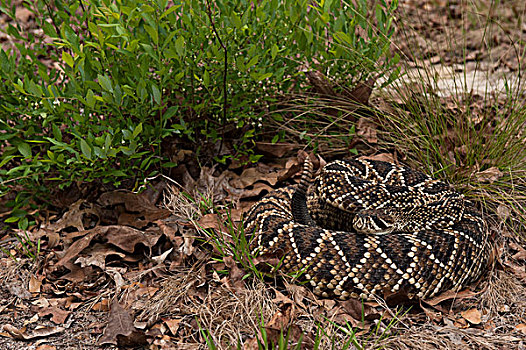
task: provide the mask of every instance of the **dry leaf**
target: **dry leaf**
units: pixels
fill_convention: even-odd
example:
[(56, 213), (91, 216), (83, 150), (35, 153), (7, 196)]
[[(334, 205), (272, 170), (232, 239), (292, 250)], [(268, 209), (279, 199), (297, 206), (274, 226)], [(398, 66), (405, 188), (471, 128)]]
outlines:
[(453, 324), (454, 326), (455, 327), (461, 329), (469, 328), (469, 324), (467, 320), (463, 318), (459, 318), (455, 320)]
[(504, 305), (499, 305), (498, 309), (497, 309), (499, 313), (506, 313), (511, 311), (511, 309), (509, 305), (503, 304)]
[(108, 243), (112, 244), (129, 253), (134, 253), (136, 245), (141, 244), (149, 248), (154, 246), (162, 235), (161, 229), (157, 227), (151, 227), (144, 231), (137, 230), (130, 227), (113, 225), (115, 226), (106, 226), (109, 228), (104, 236), (108, 241)]
[(84, 231), (84, 225), (83, 218), (87, 215), (97, 216), (97, 212), (93, 209), (89, 207), (87, 208), (81, 209), (81, 206), (86, 205), (86, 201), (81, 199), (70, 205), (68, 211), (64, 213), (62, 217), (54, 223), (46, 225), (42, 225), (41, 229), (37, 233), (38, 236), (42, 236), (44, 235), (49, 236), (57, 233), (69, 227), (73, 227), (78, 231)]
[(41, 345), (40, 345), (35, 349), (38, 350), (56, 350), (56, 347), (51, 345), (45, 344)]
[(490, 184), (496, 181), (501, 178), (503, 174), (499, 169), (495, 167), (490, 168), (483, 171), (479, 172), (476, 173), (476, 177), (477, 181), (485, 183), (490, 183)]
[(512, 258), (516, 260), (526, 260), (526, 249), (525, 249), (519, 245), (512, 242), (510, 243), (510, 247), (518, 252), (513, 255)]
[(154, 221), (166, 218), (170, 216), (170, 211), (166, 209), (158, 208), (148, 199), (146, 195), (135, 193), (123, 190), (118, 190), (104, 193), (97, 199), (102, 206), (107, 206), (124, 205), (126, 211), (121, 213), (118, 218), (118, 224), (123, 225), (132, 226), (138, 228), (142, 228)]
[(35, 305), (42, 308), (51, 306), (48, 299), (44, 297), (40, 297), (40, 298), (36, 300), (31, 303), (33, 305)]
[(63, 276), (59, 279), (67, 280), (75, 283), (79, 283), (83, 281), (93, 275), (93, 269), (92, 267), (82, 268), (80, 266), (76, 265), (71, 262), (66, 262), (63, 266), (71, 271)]
[(439, 312), (434, 311), (433, 309), (424, 307), (421, 302), (420, 305), (420, 306), (428, 318), (432, 321), (436, 323), (438, 323), (442, 318), (442, 314)]
[(40, 288), (42, 284), (42, 279), (39, 279), (33, 276), (31, 276), (29, 283), (29, 292), (32, 293), (38, 293), (40, 292)]
[(260, 142), (256, 142), (256, 149), (263, 154), (278, 158), (282, 157), (286, 154), (300, 147), (296, 144), (284, 143), (280, 143)]
[(277, 305), (286, 304), (288, 303), (291, 304), (293, 303), (293, 300), (286, 296), (282, 293), (277, 290), (274, 291), (274, 292), (276, 296), (275, 297), (272, 301)]
[(461, 316), (465, 319), (472, 324), (477, 325), (481, 323), (481, 319), (482, 315), (480, 311), (475, 308), (474, 308), (464, 311), (461, 312)]
[(378, 77), (376, 76), (366, 80), (368, 81), (358, 83), (354, 89), (350, 93), (346, 94), (349, 98), (356, 102), (360, 104), (367, 105), (375, 83)]
[(21, 299), (28, 299), (32, 298), (32, 294), (26, 289), (24, 287), (22, 284), (18, 284), (16, 281), (12, 281), (14, 282), (7, 283), (7, 290), (13, 295)]
[(163, 319), (164, 323), (166, 324), (173, 336), (176, 336), (179, 328), (179, 324), (181, 323), (183, 319)]
[(493, 320), (489, 320), (483, 324), (483, 329), (487, 331), (494, 332), (496, 327), (495, 322)]
[(98, 345), (110, 344), (117, 345), (120, 347), (134, 346), (135, 347), (147, 344), (144, 332), (137, 330), (133, 324), (133, 317), (129, 311), (121, 307), (118, 301), (115, 298), (112, 303), (107, 326), (104, 330), (103, 334), (99, 341)]
[(374, 160), (379, 161), (383, 161), (388, 162), (395, 163), (395, 160), (393, 154), (389, 153), (383, 153), (379, 154), (371, 156), (367, 156), (359, 157), (359, 159)]
[(356, 134), (369, 143), (376, 143), (378, 142), (377, 133), (377, 125), (366, 118), (362, 117), (358, 121), (356, 129)]
[(33, 17), (33, 12), (30, 10), (24, 7), (20, 7), (22, 6), (16, 8), (15, 16), (18, 21), (23, 22), (23, 23), (28, 22), (29, 19)]
[(40, 327), (28, 333), (27, 334), (25, 329), (19, 329), (9, 324), (3, 324), (2, 330), (6, 332), (13, 338), (23, 340), (28, 340), (47, 337), (63, 332), (66, 328), (57, 326), (55, 327)]
[(264, 183), (258, 182), (259, 183), (255, 183), (252, 187), (252, 189), (245, 189), (241, 195), (240, 194), (240, 198), (248, 198), (252, 197), (259, 196), (264, 192), (266, 191), (268, 193), (274, 190), (272, 187)]
[(85, 235), (85, 236), (73, 243), (67, 250), (65, 255), (57, 262), (56, 267), (65, 265), (68, 262), (89, 246), (92, 240), (97, 236), (99, 236), (106, 239), (109, 244), (112, 244), (125, 251), (131, 253), (134, 251), (137, 244), (142, 244), (149, 248), (155, 245), (162, 234), (160, 229), (156, 227), (149, 228), (145, 232), (127, 226), (113, 225), (109, 226), (98, 226), (90, 230), (79, 233)]
[(222, 279), (223, 282), (226, 282), (226, 284), (232, 286), (236, 291), (240, 291), (245, 289), (245, 285), (243, 281), (243, 277), (245, 276), (245, 271), (244, 271), (238, 267), (234, 260), (231, 256), (228, 256), (223, 259), (223, 261), (230, 271), (229, 272), (229, 276)]
[(241, 175), (234, 178), (229, 181), (231, 185), (237, 188), (243, 189), (254, 184), (259, 181), (263, 181), (268, 183), (273, 186), (278, 182), (279, 173), (274, 171), (262, 171), (259, 166), (245, 169)]
[(173, 247), (160, 254), (162, 255), (152, 257), (151, 259), (158, 265), (164, 263), (164, 262), (168, 256), (173, 250)]
[(524, 334), (525, 336), (526, 334), (526, 324), (524, 323), (522, 323), (517, 325), (516, 324), (515, 329), (518, 331)]
[(56, 324), (63, 324), (71, 312), (64, 310), (54, 306), (52, 307), (44, 308), (40, 310), (39, 309), (38, 316), (43, 317), (51, 314), (52, 316), (51, 320)]
[(231, 209), (230, 213), (230, 217), (232, 221), (237, 223), (241, 221), (242, 215), (242, 214), (246, 211), (240, 208), (236, 208), (238, 209)]
[(497, 207), (497, 214), (499, 218), (503, 221), (505, 221), (510, 217), (511, 213), (511, 211), (509, 207), (505, 205), (501, 204)]
[(210, 214), (206, 214), (200, 218), (198, 222), (200, 230), (201, 229), (213, 229), (217, 231), (222, 231), (222, 227), (220, 219), (218, 214), (214, 214), (212, 213)]
[(67, 250), (64, 256), (59, 260), (55, 266), (58, 267), (64, 265), (70, 261), (73, 258), (77, 256), (83, 250), (88, 247), (91, 241), (94, 237), (100, 233), (100, 231), (104, 230), (104, 227), (97, 227), (93, 229), (88, 231), (83, 231), (86, 235), (80, 239), (74, 242)]
[(505, 263), (504, 261), (504, 265), (511, 269), (511, 270), (515, 276), (521, 280), (526, 283), (526, 269), (525, 267), (514, 263), (510, 261), (506, 261)]
[(24, 320), (23, 325), (25, 327), (29, 324), (37, 322), (40, 320), (39, 314), (35, 314), (28, 320)]
[(457, 292), (452, 290), (446, 291), (435, 297), (429, 300), (424, 300), (422, 301), (431, 306), (435, 306), (442, 302), (443, 301), (452, 299), (457, 300), (468, 299), (473, 297), (479, 294), (481, 292), (474, 292), (468, 289), (466, 289), (459, 292)]
[(309, 295), (308, 299), (312, 299), (314, 298), (311, 291), (307, 288), (304, 286), (298, 285), (293, 283), (289, 283), (285, 278), (284, 280), (285, 288), (290, 294), (296, 305), (305, 310), (307, 310), (307, 306), (304, 304), (303, 300)]
[(322, 73), (316, 70), (310, 70), (304, 72), (309, 82), (313, 87), (316, 93), (319, 94), (328, 96), (333, 97), (339, 95), (333, 90), (333, 85), (329, 79)]
[(362, 319), (369, 320), (376, 319), (380, 317), (380, 315), (374, 308), (364, 304), (359, 300), (352, 298), (341, 302), (340, 304), (345, 312), (347, 313), (357, 321), (361, 321)]
[(293, 324), (291, 325), (292, 319), (293, 321), (295, 311), (294, 304), (288, 303), (284, 303), (280, 308), (272, 317), (270, 321), (266, 325), (265, 329), (267, 333), (267, 338), (272, 344), (277, 344), (281, 334), (290, 334), (289, 339), (292, 341), (298, 341), (303, 334), (301, 330), (297, 325)]
[(174, 243), (177, 242), (175, 241), (181, 238), (181, 237), (175, 235), (180, 231), (181, 224), (180, 226), (178, 222), (170, 222), (168, 221), (169, 219), (165, 220), (156, 220), (154, 223), (160, 228), (164, 235)]
[(110, 309), (110, 304), (108, 299), (102, 299), (101, 301), (94, 304), (92, 308), (92, 310), (97, 311), (109, 311)]
[(85, 252), (86, 256), (80, 257), (74, 262), (80, 264), (81, 267), (92, 266), (96, 266), (105, 271), (105, 265), (106, 257), (111, 255), (115, 255), (123, 259), (126, 255), (122, 253), (117, 251), (107, 244), (103, 244), (97, 243), (93, 247), (89, 247)]

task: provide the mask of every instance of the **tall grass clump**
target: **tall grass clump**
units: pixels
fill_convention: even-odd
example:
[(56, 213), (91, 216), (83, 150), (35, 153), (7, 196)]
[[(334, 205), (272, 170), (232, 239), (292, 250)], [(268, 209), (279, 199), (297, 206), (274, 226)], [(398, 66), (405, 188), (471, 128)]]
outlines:
[[(462, 13), (463, 20), (475, 23), (482, 34), (479, 45), (487, 58), (487, 62), (473, 62), (473, 56), (465, 46), (470, 34), (467, 30), (460, 38), (454, 28), (445, 33), (447, 46), (438, 47), (432, 42), (426, 42), (440, 58), (439, 65), (432, 65), (417, 49), (409, 54), (416, 59), (412, 65), (406, 64), (403, 69), (404, 77), (382, 92), (381, 96), (391, 102), (392, 110), (376, 119), (381, 129), (380, 143), (385, 147), (398, 150), (409, 163), (451, 183), (463, 190), (470, 198), (483, 203), (483, 209), (493, 212), (511, 212), (512, 217), (502, 217), (526, 238), (526, 233), (515, 224), (526, 221), (526, 205), (524, 193), (526, 182), (526, 135), (523, 130), (526, 123), (526, 101), (524, 87), (524, 78), (521, 73), (526, 51), (520, 38), (508, 37), (497, 17), (493, 18), (476, 10), (477, 4), (470, 4), (476, 8)], [(511, 59), (517, 62), (519, 68), (515, 71), (504, 70), (496, 72), (486, 67), (495, 66), (495, 61), (503, 59), (492, 54), (495, 45), (492, 39), (497, 32), (509, 38)], [(402, 27), (400, 43), (409, 39), (413, 28)], [(458, 53), (458, 63), (444, 63), (448, 52)]]

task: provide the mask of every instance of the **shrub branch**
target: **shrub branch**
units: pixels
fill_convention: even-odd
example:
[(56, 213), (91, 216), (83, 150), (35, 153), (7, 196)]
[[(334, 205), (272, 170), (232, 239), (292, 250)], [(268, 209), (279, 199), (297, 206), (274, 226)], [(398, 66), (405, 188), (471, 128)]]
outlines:
[(223, 83), (223, 107), (222, 128), (222, 132), (221, 130), (222, 135), (220, 143), (219, 152), (221, 152), (224, 136), (225, 123), (227, 118), (227, 81), (228, 59), (228, 52), (227, 48), (223, 42), (216, 28), (215, 23), (212, 17), (212, 13), (211, 6), (209, 0), (206, 1), (208, 10), (207, 12), (211, 25), (211, 27), (218, 41), (224, 52), (224, 60)]

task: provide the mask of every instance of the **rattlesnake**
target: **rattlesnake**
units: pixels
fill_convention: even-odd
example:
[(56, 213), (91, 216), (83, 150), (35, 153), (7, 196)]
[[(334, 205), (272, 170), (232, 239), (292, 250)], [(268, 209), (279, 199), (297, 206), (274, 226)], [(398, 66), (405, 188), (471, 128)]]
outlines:
[(371, 160), (339, 160), (327, 164), (315, 179), (311, 181), (312, 165), (307, 158), (300, 184), (272, 191), (251, 208), (245, 221), (245, 232), (253, 234), (251, 248), (252, 254), (276, 256), (280, 262), (278, 268), (287, 273), (294, 273), (311, 284), (315, 293), (321, 296), (345, 300), (349, 297), (371, 299), (402, 293), (409, 297), (430, 298), (446, 290), (457, 290), (478, 279), (487, 267), (490, 253), (487, 225), (472, 203), (444, 183), (416, 170), (388, 162)]

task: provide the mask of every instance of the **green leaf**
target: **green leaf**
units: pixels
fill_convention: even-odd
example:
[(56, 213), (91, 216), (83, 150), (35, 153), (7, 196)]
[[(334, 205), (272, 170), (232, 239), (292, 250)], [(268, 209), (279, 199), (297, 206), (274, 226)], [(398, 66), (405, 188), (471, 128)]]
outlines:
[(6, 223), (13, 223), (18, 221), (19, 220), (21, 219), (18, 217), (14, 217), (12, 216), (3, 221)]
[(159, 104), (161, 103), (161, 94), (157, 86), (153, 83), (152, 84), (152, 91), (153, 97), (156, 103)]
[(148, 33), (152, 39), (155, 44), (158, 45), (158, 33), (156, 29), (151, 26), (147, 25), (146, 24), (145, 29)]
[(112, 84), (110, 79), (105, 75), (98, 74), (97, 76), (99, 83), (104, 90), (111, 92), (113, 92), (113, 89)]
[(41, 87), (36, 84), (33, 80), (30, 80), (28, 83), (27, 89), (29, 93), (37, 97), (42, 97), (43, 93)]
[(162, 19), (170, 14), (181, 7), (181, 5), (175, 5), (171, 7), (162, 14), (159, 19)]
[(139, 123), (135, 128), (132, 135), (132, 138), (137, 138), (137, 137), (141, 132), (142, 134), (143, 128), (143, 127), (142, 123)]
[(86, 105), (91, 108), (94, 108), (96, 102), (93, 91), (90, 89), (89, 89), (86, 96)]
[(88, 144), (84, 139), (81, 139), (80, 142), (80, 146), (82, 154), (87, 158), (91, 160), (91, 157), (92, 153), (91, 148)]
[(52, 24), (46, 21), (43, 21), (42, 26), (44, 33), (45, 34), (53, 38), (57, 37), (57, 33), (55, 30), (55, 29)]
[(0, 47), (0, 69), (7, 73), (11, 73), (11, 66), (8, 58), (6, 52), (2, 49)]
[(72, 48), (75, 53), (79, 53), (80, 52), (79, 45), (79, 39), (77, 35), (74, 31), (70, 26), (63, 26), (64, 30), (64, 39), (65, 39), (70, 43)]
[(244, 63), (244, 58), (241, 54), (240, 56), (236, 57), (236, 66), (240, 72), (245, 73), (247, 69)]
[(66, 51), (62, 51), (62, 60), (72, 68), (74, 67), (74, 60), (71, 55), (67, 52)]
[(240, 17), (235, 13), (233, 13), (231, 18), (232, 22), (237, 29), (241, 29), (242, 23)]
[(111, 175), (117, 177), (121, 177), (126, 176), (126, 173), (120, 170), (114, 170), (110, 172)]
[(259, 56), (257, 55), (253, 57), (252, 57), (248, 63), (247, 62), (246, 67), (250, 68), (251, 67), (257, 64), (258, 60), (259, 60)]
[(15, 157), (16, 156), (11, 155), (6, 157), (0, 162), (0, 168), (2, 167)]
[(347, 34), (343, 32), (336, 32), (335, 35), (336, 40), (341, 43), (345, 43), (351, 45), (352, 43), (351, 39), (348, 34)]
[(271, 55), (272, 59), (275, 59), (279, 50), (278, 46), (275, 43), (272, 47), (271, 51)]
[(25, 90), (24, 91), (23, 83), (19, 78), (17, 82), (13, 82), (13, 86), (20, 92), (23, 94), (27, 94)]
[(53, 123), (52, 126), (52, 132), (55, 139), (60, 142), (62, 141), (62, 135), (61, 131), (57, 125)]
[(207, 70), (206, 69), (203, 75), (203, 84), (206, 86), (204, 87), (208, 87), (210, 82), (210, 76)]
[(27, 217), (23, 217), (18, 223), (18, 227), (19, 229), (24, 231), (25, 230), (28, 228), (28, 219)]
[(164, 112), (163, 117), (164, 120), (167, 120), (171, 118), (175, 115), (178, 110), (178, 106), (171, 106)]
[(176, 39), (175, 44), (175, 49), (177, 53), (180, 57), (184, 56), (185, 42), (184, 37), (182, 36), (180, 36)]
[(26, 158), (30, 158), (32, 156), (31, 149), (30, 145), (26, 143), (19, 143), (17, 147), (19, 152)]
[(164, 42), (162, 46), (161, 50), (165, 55), (166, 57), (165, 49), (170, 42), (171, 44), (171, 42), (173, 38), (176, 34), (176, 31), (172, 31), (164, 40)]
[(258, 80), (258, 82), (266, 79), (272, 77), (273, 73), (272, 72), (268, 72), (267, 73), (259, 74), (255, 74), (251, 75), (257, 82)]
[(177, 166), (179, 164), (172, 162), (167, 162), (160, 165), (164, 168), (172, 168)]

